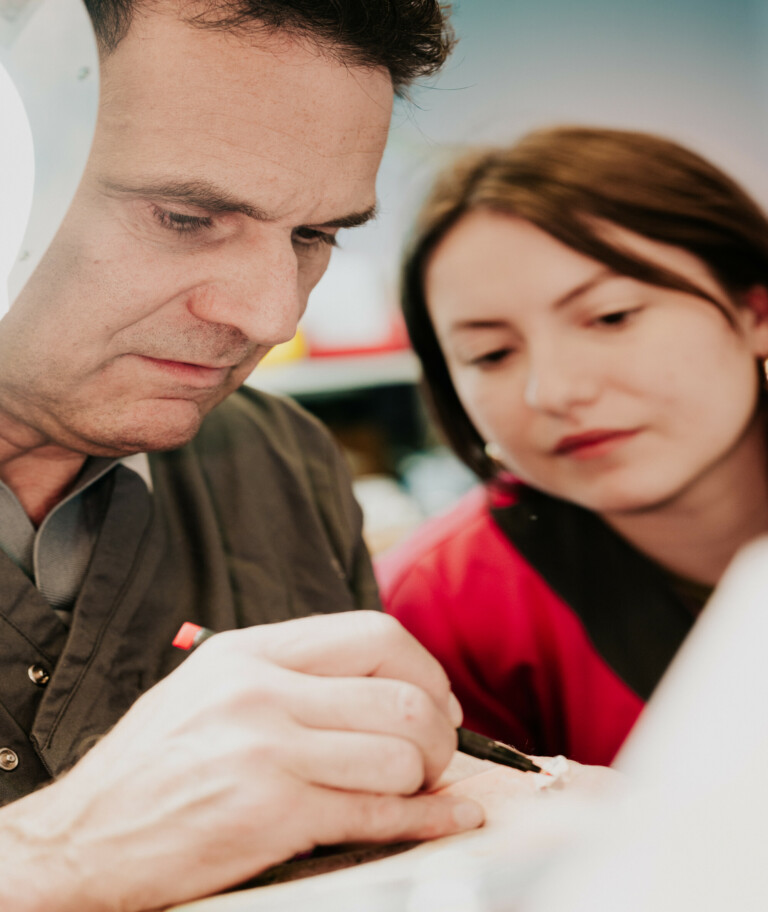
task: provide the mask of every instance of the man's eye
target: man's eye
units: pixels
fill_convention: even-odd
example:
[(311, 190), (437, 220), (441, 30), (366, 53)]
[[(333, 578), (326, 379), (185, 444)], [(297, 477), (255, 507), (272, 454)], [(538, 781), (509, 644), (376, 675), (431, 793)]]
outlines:
[(306, 227), (301, 227), (293, 230), (293, 238), (294, 242), (301, 246), (310, 247), (318, 245), (326, 245), (330, 247), (338, 247), (338, 241), (335, 235), (330, 233)]
[(153, 214), (156, 219), (164, 228), (181, 233), (196, 233), (212, 227), (214, 220), (210, 217), (203, 217), (184, 214), (162, 209), (157, 206), (152, 206)]

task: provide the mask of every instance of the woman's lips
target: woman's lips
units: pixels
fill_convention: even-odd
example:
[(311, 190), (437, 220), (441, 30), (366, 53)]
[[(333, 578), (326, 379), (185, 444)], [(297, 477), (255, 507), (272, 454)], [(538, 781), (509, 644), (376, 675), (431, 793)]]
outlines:
[(605, 430), (601, 429), (580, 434), (566, 436), (559, 441), (554, 450), (554, 455), (564, 455), (579, 458), (591, 458), (605, 455), (619, 445), (636, 434), (637, 430)]

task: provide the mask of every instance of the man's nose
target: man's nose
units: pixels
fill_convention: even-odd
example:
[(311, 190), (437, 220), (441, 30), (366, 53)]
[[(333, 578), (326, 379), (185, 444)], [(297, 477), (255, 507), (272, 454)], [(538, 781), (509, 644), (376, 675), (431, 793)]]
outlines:
[(596, 377), (594, 361), (584, 352), (579, 352), (566, 345), (560, 345), (550, 342), (529, 350), (527, 372), (524, 391), (524, 403), (531, 409), (552, 414), (563, 415), (576, 406), (586, 404), (594, 400), (599, 395), (599, 383)]
[(224, 258), (217, 264), (214, 277), (200, 285), (190, 297), (188, 305), (190, 311), (199, 319), (235, 328), (247, 338), (256, 344), (272, 346), (288, 340), (294, 335), (306, 302), (299, 286), (299, 274), (295, 252), (290, 244), (273, 243), (241, 252), (241, 256)]

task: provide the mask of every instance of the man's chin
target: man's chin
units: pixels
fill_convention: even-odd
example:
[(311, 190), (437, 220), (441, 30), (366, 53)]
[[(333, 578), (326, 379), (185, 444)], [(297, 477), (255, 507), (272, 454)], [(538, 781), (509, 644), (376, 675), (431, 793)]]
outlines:
[(92, 455), (119, 457), (139, 452), (157, 452), (178, 449), (191, 441), (197, 433), (208, 409), (202, 409), (194, 403), (177, 400), (160, 400), (152, 403), (151, 407), (133, 410), (131, 414), (119, 416), (110, 416), (111, 420), (97, 421), (92, 429), (86, 430), (83, 435), (88, 442), (87, 451)]

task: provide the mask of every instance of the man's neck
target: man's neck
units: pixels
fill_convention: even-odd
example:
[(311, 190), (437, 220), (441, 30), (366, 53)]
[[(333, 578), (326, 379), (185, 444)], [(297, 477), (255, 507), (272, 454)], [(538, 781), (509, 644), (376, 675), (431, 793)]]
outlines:
[(0, 479), (12, 490), (34, 525), (38, 526), (49, 512), (66, 496), (86, 459), (84, 455), (56, 446), (41, 446), (23, 450), (11, 450), (3, 440), (0, 444)]

